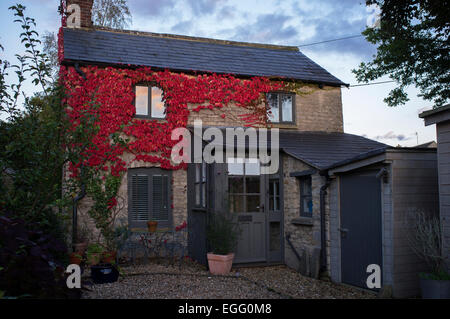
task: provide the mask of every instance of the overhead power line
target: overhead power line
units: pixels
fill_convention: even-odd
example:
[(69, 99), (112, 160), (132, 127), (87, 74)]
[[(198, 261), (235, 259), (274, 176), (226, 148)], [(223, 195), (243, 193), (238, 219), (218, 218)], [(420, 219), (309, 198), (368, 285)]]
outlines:
[(349, 39), (360, 37), (364, 36), (361, 34), (357, 35), (354, 35), (340, 38), (327, 40), (313, 43), (305, 44), (297, 46), (299, 47), (303, 47), (315, 45), (319, 44), (332, 42), (337, 41)]
[(393, 80), (388, 80), (388, 81), (372, 82), (371, 83), (357, 84), (349, 85), (349, 87), (357, 87), (364, 86), (375, 85), (388, 83), (397, 82)]

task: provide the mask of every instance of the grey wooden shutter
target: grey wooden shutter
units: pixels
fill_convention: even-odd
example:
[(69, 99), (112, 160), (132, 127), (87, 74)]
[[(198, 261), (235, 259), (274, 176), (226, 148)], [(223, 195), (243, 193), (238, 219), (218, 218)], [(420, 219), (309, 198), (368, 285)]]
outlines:
[(168, 189), (168, 175), (152, 175), (152, 208), (151, 219), (156, 221), (165, 222), (169, 222), (169, 212)]
[(137, 175), (132, 175), (131, 184), (131, 220), (135, 226), (140, 226), (140, 224), (144, 224), (149, 218), (149, 188), (148, 190), (149, 182), (149, 177), (146, 175), (139, 175), (135, 174)]

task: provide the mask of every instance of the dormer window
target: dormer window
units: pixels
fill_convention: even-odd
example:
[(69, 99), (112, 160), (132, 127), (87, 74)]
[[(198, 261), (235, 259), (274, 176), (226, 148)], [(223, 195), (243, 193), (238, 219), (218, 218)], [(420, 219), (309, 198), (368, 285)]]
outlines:
[(136, 117), (143, 118), (149, 118), (162, 119), (166, 117), (164, 100), (163, 102), (162, 97), (162, 90), (159, 88), (154, 86), (138, 85), (135, 88), (135, 99)]
[(267, 94), (267, 99), (269, 110), (268, 116), (269, 120), (273, 123), (294, 123), (294, 94), (290, 93), (283, 93), (273, 92)]

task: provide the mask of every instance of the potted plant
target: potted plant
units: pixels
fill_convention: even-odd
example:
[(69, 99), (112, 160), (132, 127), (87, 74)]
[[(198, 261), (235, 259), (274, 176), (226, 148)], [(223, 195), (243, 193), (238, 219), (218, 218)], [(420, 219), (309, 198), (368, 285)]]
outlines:
[(116, 263), (117, 252), (122, 248), (128, 238), (130, 234), (128, 229), (128, 225), (121, 224), (121, 225), (115, 227), (111, 237), (107, 239), (106, 244), (107, 249), (103, 252), (102, 259), (102, 263), (112, 263), (112, 264)]
[(77, 235), (78, 238), (77, 243), (76, 243), (73, 245), (74, 249), (74, 251), (78, 253), (79, 255), (83, 256), (87, 248), (88, 244), (89, 231), (86, 227), (82, 226), (79, 228), (79, 232)]
[(237, 243), (238, 235), (237, 225), (232, 220), (231, 216), (227, 216), (226, 214), (216, 213), (211, 215), (207, 229), (207, 237), (208, 243), (211, 249), (211, 252), (207, 254), (209, 269), (212, 274), (226, 274), (230, 272), (234, 256), (234, 250)]
[(157, 223), (158, 225), (157, 221), (148, 221), (147, 224), (149, 233), (150, 232), (155, 232), (157, 229)]
[(99, 244), (90, 244), (87, 248), (86, 256), (87, 260), (87, 264), (91, 265), (96, 265), (100, 263), (103, 251), (104, 251), (103, 247)]
[(111, 283), (117, 281), (119, 276), (119, 271), (116, 266), (115, 266), (111, 264), (97, 264), (99, 265), (95, 265), (91, 266), (91, 277), (94, 283), (96, 284)]
[(446, 271), (445, 259), (442, 253), (442, 230), (438, 214), (426, 213), (422, 211), (415, 210), (409, 214), (408, 224), (412, 231), (408, 232), (412, 250), (425, 262), (429, 269), (427, 273), (419, 273), (422, 298), (427, 299), (446, 299), (450, 298), (450, 276)]
[(70, 264), (75, 264), (80, 265), (82, 261), (82, 256), (81, 254), (77, 252), (72, 252), (74, 253), (71, 253), (69, 257), (70, 261)]

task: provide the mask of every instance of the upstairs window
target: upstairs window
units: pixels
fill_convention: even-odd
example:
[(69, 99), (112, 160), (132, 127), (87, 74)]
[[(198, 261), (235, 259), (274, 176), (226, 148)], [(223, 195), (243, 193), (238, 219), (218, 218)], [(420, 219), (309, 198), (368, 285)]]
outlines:
[(275, 93), (268, 93), (267, 96), (268, 107), (270, 111), (268, 115), (269, 119), (272, 123), (294, 123), (294, 94), (290, 93), (279, 93), (273, 92)]
[(149, 118), (162, 119), (166, 117), (165, 107), (164, 103), (162, 99), (162, 91), (159, 87), (151, 86), (139, 85), (135, 87), (135, 99), (136, 117), (143, 118)]

